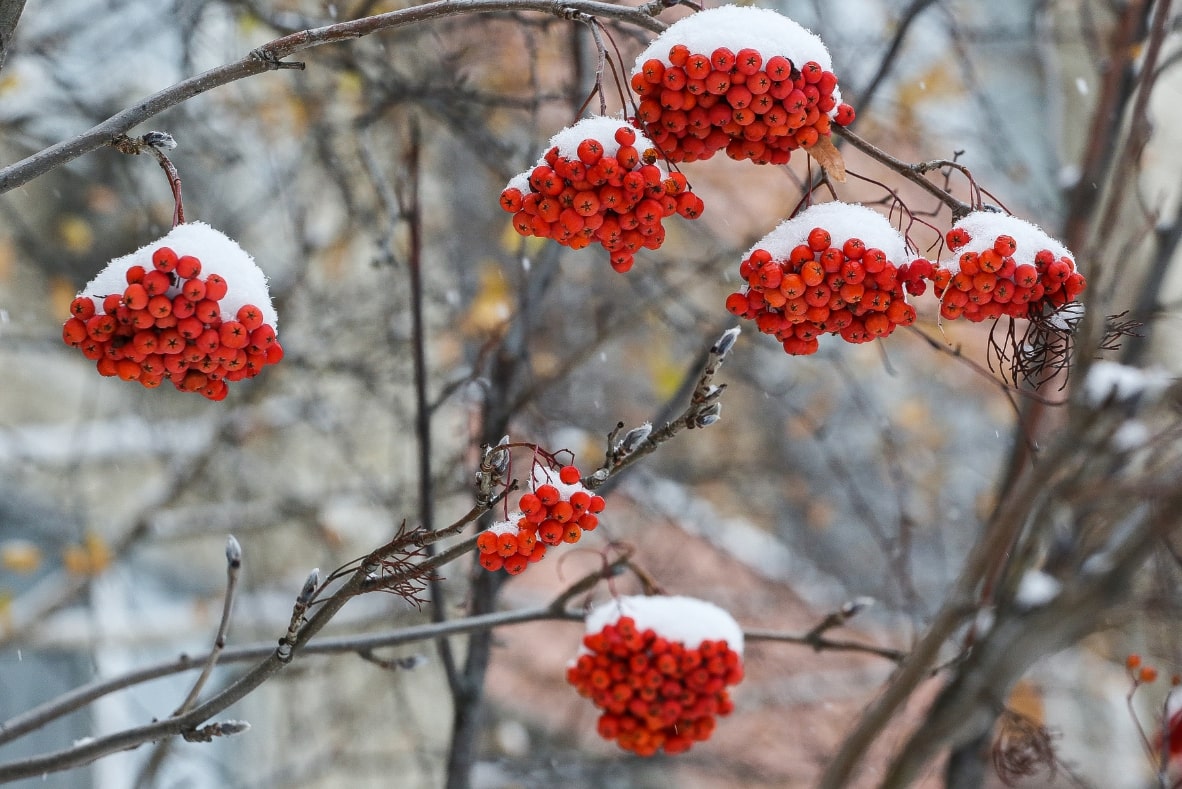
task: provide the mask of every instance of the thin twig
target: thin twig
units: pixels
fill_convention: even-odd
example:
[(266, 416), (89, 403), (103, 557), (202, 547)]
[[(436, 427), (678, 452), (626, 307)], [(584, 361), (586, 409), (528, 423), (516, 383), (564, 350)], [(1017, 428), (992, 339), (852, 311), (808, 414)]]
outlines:
[(834, 125), (833, 130), (856, 149), (910, 181), (937, 198), (951, 210), (954, 219), (959, 219), (972, 211), (972, 206), (961, 201), (924, 177), (924, 173), (936, 168), (923, 164), (909, 164), (891, 155), (845, 128)]
[(231, 614), (241, 568), (242, 551), (238, 542), (231, 534), (226, 543), (227, 579), (223, 610), (213, 647), (200, 675), (186, 698), (178, 708), (173, 712), (173, 716), (182, 715), (192, 707), (217, 663), (220, 655), (225, 648)]

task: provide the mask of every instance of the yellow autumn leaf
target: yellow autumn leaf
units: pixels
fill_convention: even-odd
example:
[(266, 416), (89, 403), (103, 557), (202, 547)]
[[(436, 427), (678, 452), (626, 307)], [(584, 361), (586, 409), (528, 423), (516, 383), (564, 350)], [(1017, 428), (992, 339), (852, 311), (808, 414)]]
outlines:
[(485, 264), (480, 271), (477, 293), (472, 300), (461, 323), (461, 329), (466, 334), (492, 334), (502, 329), (512, 314), (513, 302), (510, 287), (499, 267), (491, 264)]
[(60, 316), (63, 321), (70, 315), (70, 305), (77, 294), (77, 290), (74, 284), (67, 278), (63, 276), (56, 276), (51, 279), (49, 286), (49, 297), (50, 305), (54, 315)]
[(0, 543), (0, 566), (9, 571), (20, 574), (30, 574), (38, 570), (43, 559), (42, 552), (36, 544), (27, 540), (11, 539)]
[(102, 537), (92, 532), (87, 532), (81, 544), (69, 544), (62, 551), (62, 563), (68, 573), (76, 575), (98, 575), (110, 566), (112, 559), (112, 554), (108, 545)]
[(71, 214), (63, 217), (58, 223), (58, 237), (64, 247), (69, 251), (75, 253), (84, 253), (92, 248), (94, 241), (94, 232), (90, 224), (81, 216)]
[(683, 381), (685, 373), (684, 362), (671, 356), (667, 347), (661, 347), (651, 346), (646, 348), (644, 357), (655, 396), (663, 400), (670, 398), (677, 392)]
[(831, 137), (826, 135), (819, 138), (817, 142), (806, 151), (818, 162), (832, 180), (841, 183), (846, 182), (846, 171), (843, 157), (832, 141)]

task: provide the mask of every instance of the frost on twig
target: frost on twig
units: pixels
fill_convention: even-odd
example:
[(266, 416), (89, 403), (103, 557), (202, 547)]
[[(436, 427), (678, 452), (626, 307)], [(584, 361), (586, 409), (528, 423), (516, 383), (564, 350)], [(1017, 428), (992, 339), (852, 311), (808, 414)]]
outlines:
[(229, 720), (221, 722), (210, 724), (194, 730), (183, 732), (181, 737), (190, 742), (210, 742), (216, 737), (232, 736), (246, 732), (252, 727), (247, 721)]
[(506, 480), (510, 463), (509, 436), (505, 435), (496, 446), (482, 446), (482, 455), (476, 476), (476, 498), (478, 504), (490, 504), (494, 498), (497, 490)]
[(295, 602), (290, 622), (284, 637), (280, 640), (277, 655), (280, 661), (285, 663), (291, 660), (296, 642), (305, 619), (305, 615), (320, 586), (319, 568), (314, 568), (308, 576)]

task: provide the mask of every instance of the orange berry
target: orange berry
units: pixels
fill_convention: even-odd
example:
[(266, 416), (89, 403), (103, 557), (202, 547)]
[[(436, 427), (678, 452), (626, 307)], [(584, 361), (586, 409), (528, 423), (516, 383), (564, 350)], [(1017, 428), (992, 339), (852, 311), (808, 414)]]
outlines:
[(518, 541), (516, 535), (508, 532), (500, 534), (497, 538), (497, 553), (506, 558), (512, 556), (518, 552)]
[(206, 290), (204, 298), (215, 301), (219, 301), (227, 295), (228, 291), (228, 282), (220, 275), (215, 273), (209, 275), (205, 280)]
[(152, 257), (152, 263), (156, 270), (166, 273), (170, 272), (175, 269), (178, 259), (177, 255), (170, 247), (160, 247), (153, 252)]
[(491, 531), (485, 529), (477, 538), (477, 548), (482, 553), (496, 553), (498, 546), (498, 535)]
[(199, 259), (190, 255), (186, 255), (178, 258), (175, 269), (177, 275), (183, 279), (190, 279), (199, 275), (202, 267)]
[(562, 542), (565, 531), (564, 525), (553, 519), (546, 519), (540, 523), (537, 532), (537, 538), (543, 543), (547, 545), (556, 545)]

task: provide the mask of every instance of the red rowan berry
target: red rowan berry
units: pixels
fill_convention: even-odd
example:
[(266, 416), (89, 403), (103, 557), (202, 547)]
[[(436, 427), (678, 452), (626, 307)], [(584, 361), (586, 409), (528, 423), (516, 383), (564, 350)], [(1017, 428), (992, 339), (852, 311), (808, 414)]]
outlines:
[(140, 283), (143, 279), (146, 272), (144, 267), (140, 265), (132, 265), (126, 270), (125, 275), (126, 282), (130, 285), (131, 284)]
[(88, 339), (88, 334), (86, 324), (83, 320), (77, 317), (72, 317), (65, 322), (62, 330), (63, 340), (66, 344), (72, 347), (81, 347), (84, 342)]
[(199, 275), (202, 267), (201, 261), (196, 257), (189, 255), (185, 255), (178, 258), (175, 270), (178, 276), (184, 279), (190, 279)]
[(84, 321), (95, 315), (95, 306), (93, 301), (90, 297), (84, 296), (78, 296), (71, 302), (70, 311), (72, 316)]
[(194, 316), (208, 324), (214, 323), (220, 320), (220, 308), (216, 302), (207, 298), (197, 303), (194, 310)]
[(178, 260), (177, 254), (169, 247), (160, 247), (155, 250), (152, 255), (152, 263), (156, 270), (166, 273), (172, 272), (175, 268)]
[(965, 246), (971, 241), (971, 236), (963, 229), (954, 227), (946, 233), (946, 241), (951, 249), (955, 250)]
[(205, 283), (199, 279), (190, 279), (185, 282), (181, 291), (184, 296), (189, 300), (196, 303), (202, 301), (206, 295), (206, 290)]
[(205, 280), (206, 289), (205, 298), (215, 301), (219, 301), (227, 295), (229, 286), (226, 280), (220, 274), (212, 273)]

